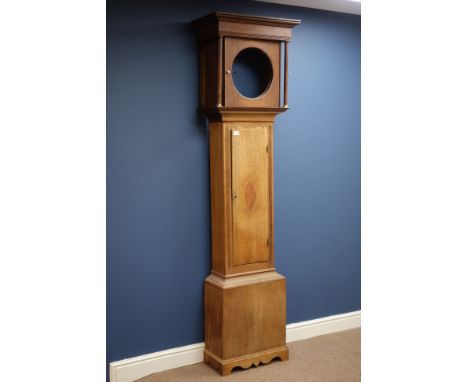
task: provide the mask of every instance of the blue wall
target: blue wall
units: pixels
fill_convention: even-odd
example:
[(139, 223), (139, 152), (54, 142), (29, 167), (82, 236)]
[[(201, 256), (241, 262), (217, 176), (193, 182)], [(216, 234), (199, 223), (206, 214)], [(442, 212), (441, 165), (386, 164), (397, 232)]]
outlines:
[(203, 341), (203, 281), (210, 269), (209, 172), (207, 134), (203, 119), (197, 115), (197, 56), (195, 36), (189, 22), (214, 10), (302, 19), (302, 24), (294, 29), (290, 48), (289, 111), (277, 117), (275, 128), (275, 250), (277, 270), (287, 277), (287, 322), (296, 322), (360, 309), (360, 17), (330, 12), (247, 1), (133, 1), (108, 3), (107, 90), (107, 362)]

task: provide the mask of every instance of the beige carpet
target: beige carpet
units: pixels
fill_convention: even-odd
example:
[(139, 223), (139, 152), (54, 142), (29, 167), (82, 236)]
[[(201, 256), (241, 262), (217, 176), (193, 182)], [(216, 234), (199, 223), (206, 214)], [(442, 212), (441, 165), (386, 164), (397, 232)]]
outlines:
[(235, 369), (231, 375), (223, 377), (206, 365), (202, 363), (170, 370), (154, 374), (138, 380), (138, 382), (209, 382), (213, 381), (222, 382), (287, 382), (291, 381), (306, 382), (353, 382), (360, 381), (360, 360), (361, 356), (360, 347), (360, 328), (317, 337), (306, 340), (287, 343), (290, 350), (290, 360), (286, 362), (274, 361), (267, 365), (263, 365), (245, 370)]

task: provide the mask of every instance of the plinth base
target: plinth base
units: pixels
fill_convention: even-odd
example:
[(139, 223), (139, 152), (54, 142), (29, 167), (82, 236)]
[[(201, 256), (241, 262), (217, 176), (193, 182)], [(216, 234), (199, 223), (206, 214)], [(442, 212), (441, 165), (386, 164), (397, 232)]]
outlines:
[(230, 374), (235, 367), (242, 367), (243, 369), (247, 369), (253, 366), (257, 366), (260, 364), (269, 364), (273, 359), (278, 358), (282, 361), (287, 361), (289, 358), (289, 350), (285, 345), (284, 347), (253, 354), (230, 359), (224, 360), (221, 359), (207, 350), (204, 351), (204, 362), (211, 366), (224, 376)]
[(225, 278), (211, 274), (205, 281), (205, 347), (204, 360), (223, 375), (231, 373), (232, 369), (237, 366), (245, 369), (261, 363), (265, 364), (278, 357), (283, 361), (288, 360), (288, 349), (285, 344), (286, 324), (286, 301), (285, 278), (274, 271), (262, 273)]

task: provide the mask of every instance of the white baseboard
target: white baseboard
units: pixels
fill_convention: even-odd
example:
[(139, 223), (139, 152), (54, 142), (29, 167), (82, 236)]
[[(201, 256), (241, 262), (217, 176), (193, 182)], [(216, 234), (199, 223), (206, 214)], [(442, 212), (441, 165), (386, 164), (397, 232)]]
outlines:
[(335, 332), (357, 328), (361, 326), (361, 311), (354, 311), (356, 312), (345, 313), (297, 323), (288, 324), (286, 327), (286, 342), (291, 342), (310, 338)]
[[(166, 370), (203, 362), (204, 342), (166, 350), (110, 363), (109, 369), (110, 382), (132, 382), (150, 374)], [(286, 342), (291, 342), (340, 331), (356, 328), (361, 326), (361, 311), (356, 311), (348, 313), (330, 316), (304, 322), (288, 324), (286, 327)]]
[(132, 382), (138, 379), (153, 373), (193, 364), (203, 362), (204, 342), (166, 350), (144, 355), (110, 363), (109, 377), (111, 382)]

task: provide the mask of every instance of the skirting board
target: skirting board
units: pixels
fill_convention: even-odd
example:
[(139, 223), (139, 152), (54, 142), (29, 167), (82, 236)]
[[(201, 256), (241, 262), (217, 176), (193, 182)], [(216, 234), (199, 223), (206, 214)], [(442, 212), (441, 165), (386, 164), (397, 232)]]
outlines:
[[(132, 382), (150, 374), (197, 363), (203, 362), (204, 342), (157, 352), (110, 363), (109, 369), (110, 382)], [(313, 337), (356, 328), (361, 326), (361, 311), (357, 311), (348, 313), (330, 316), (303, 322), (288, 324), (286, 327), (286, 342), (290, 342), (307, 339)]]

